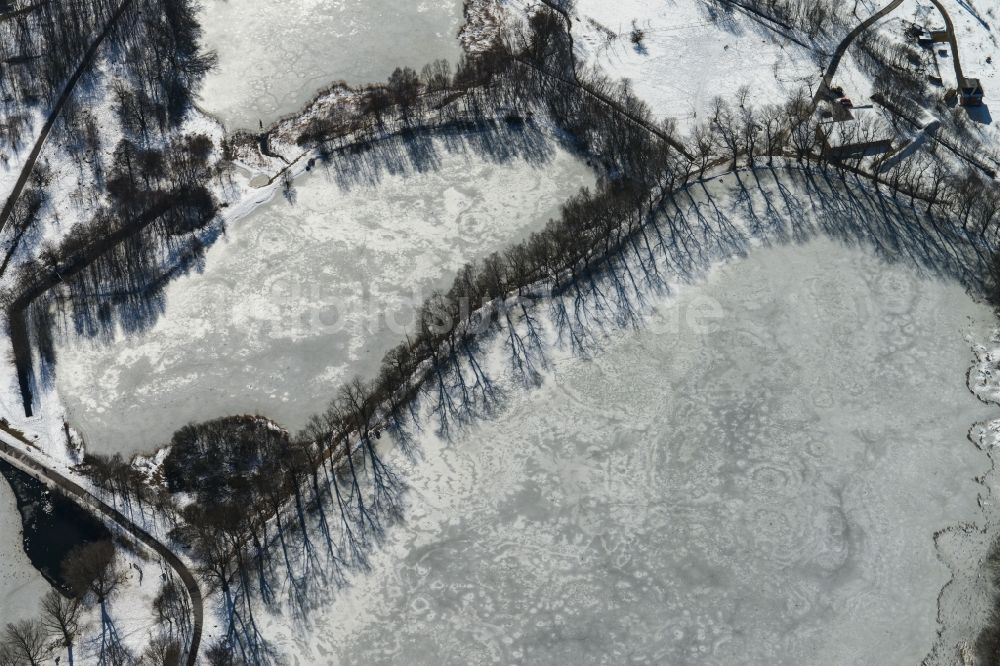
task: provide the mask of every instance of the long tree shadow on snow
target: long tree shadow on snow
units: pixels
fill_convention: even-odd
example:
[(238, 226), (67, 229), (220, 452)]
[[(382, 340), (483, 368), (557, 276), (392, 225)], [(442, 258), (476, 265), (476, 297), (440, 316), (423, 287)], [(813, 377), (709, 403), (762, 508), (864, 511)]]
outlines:
[(555, 154), (554, 139), (531, 119), (497, 119), (483, 118), (475, 120), (457, 120), (439, 124), (407, 128), (388, 136), (366, 141), (355, 141), (347, 145), (327, 144), (321, 147), (321, 160), (328, 174), (341, 189), (347, 191), (357, 187), (377, 187), (386, 176), (404, 176), (431, 172), (440, 168), (446, 156), (471, 155), (499, 165), (523, 161), (539, 169), (550, 163)]

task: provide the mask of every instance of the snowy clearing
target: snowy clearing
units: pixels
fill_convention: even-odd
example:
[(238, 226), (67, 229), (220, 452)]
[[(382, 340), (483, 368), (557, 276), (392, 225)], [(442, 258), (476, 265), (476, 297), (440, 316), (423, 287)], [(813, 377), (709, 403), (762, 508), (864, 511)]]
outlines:
[[(742, 85), (750, 87), (748, 102), (757, 105), (783, 102), (798, 88), (816, 84), (821, 77), (820, 65), (813, 62), (814, 55), (803, 47), (787, 40), (738, 13), (722, 15), (700, 0), (626, 0), (610, 3), (599, 0), (579, 0), (576, 9), (579, 18), (573, 24), (574, 38), (581, 61), (597, 65), (611, 76), (630, 80), (637, 95), (650, 105), (655, 119), (675, 118), (681, 135), (688, 134), (697, 123), (708, 118), (714, 97), (719, 96), (731, 102)], [(630, 40), (633, 23), (645, 34), (641, 47), (634, 45)]]

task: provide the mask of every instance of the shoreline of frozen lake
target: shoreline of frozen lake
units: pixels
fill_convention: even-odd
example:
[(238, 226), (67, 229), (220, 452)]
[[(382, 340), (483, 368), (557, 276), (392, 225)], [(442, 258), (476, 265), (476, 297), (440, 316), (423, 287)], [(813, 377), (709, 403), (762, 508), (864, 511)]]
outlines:
[(396, 67), (408, 66), (418, 71), (426, 63), (443, 58), (455, 65), (461, 53), (458, 36), (463, 20), (462, 0), (425, 0), (403, 3), (386, 0), (313, 0), (288, 4), (271, 0), (255, 3), (251, 9), (238, 0), (204, 0), (199, 18), (204, 32), (202, 43), (205, 49), (217, 51), (219, 64), (206, 78), (202, 88), (200, 106), (220, 120), (228, 130), (256, 129), (260, 120), (266, 126), (285, 115), (299, 110), (323, 88), (342, 80), (353, 86), (384, 81)]

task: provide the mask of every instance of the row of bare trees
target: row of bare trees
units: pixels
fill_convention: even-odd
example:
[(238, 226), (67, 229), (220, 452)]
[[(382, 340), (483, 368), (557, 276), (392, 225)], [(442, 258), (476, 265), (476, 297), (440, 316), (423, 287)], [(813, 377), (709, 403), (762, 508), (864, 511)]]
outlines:
[[(422, 308), (415, 336), (389, 352), (375, 381), (353, 380), (339, 390), (327, 409), (293, 437), (260, 418), (235, 417), (189, 426), (175, 433), (163, 470), (163, 483), (175, 506), (166, 510), (163, 498), (144, 489), (146, 481), (118, 459), (87, 458), (92, 476), (126, 511), (144, 513), (152, 504), (173, 515), (172, 535), (196, 554), (203, 579), (222, 596), (223, 638), (206, 652), (213, 663), (270, 663), (275, 656), (258, 626), (257, 609), (289, 599), (302, 612), (309, 608), (315, 581), (342, 582), (350, 570), (367, 568), (369, 551), (398, 514), (403, 485), (379, 446), (383, 432), (391, 432), (395, 443), (408, 446), (419, 400), (429, 400), (441, 433), (493, 406), (500, 397), (491, 377), (478, 361), (478, 333), (516, 319), (536, 323), (526, 302), (515, 309), (484, 314), (483, 303), (500, 303), (511, 291), (528, 291), (537, 281), (554, 280), (558, 288), (568, 288), (642, 220), (655, 204), (654, 188), (672, 189), (687, 178), (689, 163), (649, 127), (661, 132), (642, 103), (629, 90), (592, 75), (582, 87), (546, 59), (566, 57), (561, 47), (542, 45), (549, 37), (525, 36), (523, 52), (512, 53), (500, 47), (479, 60), (464, 61), (454, 76), (438, 62), (419, 75), (399, 69), (384, 88), (386, 109), (361, 107), (360, 112), (385, 125), (390, 115), (404, 125), (435, 111), (418, 100), (461, 92), (465, 114), (527, 113), (540, 106), (573, 134), (593, 158), (618, 175), (568, 201), (561, 217), (528, 241), (463, 269), (450, 292), (433, 296)], [(511, 324), (508, 334), (514, 361), (526, 383), (536, 381), (540, 372), (537, 332), (522, 333)], [(143, 159), (122, 157), (121, 163), (132, 163), (134, 176), (127, 184), (145, 181)], [(535, 20), (539, 29), (550, 30), (552, 21)]]
[[(535, 285), (543, 283), (581, 303), (593, 270), (608, 262), (615, 250), (644, 236), (643, 221), (695, 172), (705, 170), (719, 146), (718, 131), (706, 138), (699, 156), (681, 154), (671, 143), (671, 126), (655, 123), (647, 107), (626, 87), (575, 66), (562, 19), (544, 8), (529, 21), (529, 31), (461, 64), (453, 77), (443, 64), (426, 68), (421, 76), (406, 70), (395, 71), (387, 84), (364, 92), (354, 127), (408, 126), (439, 110), (424, 102), (460, 94), (463, 113), (523, 115), (538, 107), (555, 119), (608, 175), (594, 191), (585, 190), (565, 203), (560, 217), (522, 243), (463, 268), (449, 291), (434, 294), (420, 309), (414, 334), (387, 354), (374, 381), (354, 380), (339, 390), (327, 409), (293, 437), (257, 417), (235, 417), (189, 426), (176, 433), (163, 468), (166, 490), (173, 495), (180, 521), (171, 533), (195, 552), (205, 582), (221, 593), (224, 637), (207, 651), (213, 663), (270, 663), (275, 656), (259, 628), (256, 609), (281, 602), (284, 588), (296, 607), (306, 612), (315, 580), (341, 582), (349, 570), (367, 568), (367, 553), (398, 514), (402, 483), (379, 449), (383, 431), (405, 449), (411, 444), (420, 404), (426, 405), (442, 435), (494, 407), (503, 396), (477, 357), (484, 333), (503, 334), (515, 373), (527, 384), (536, 383), (546, 362), (537, 317), (529, 302)], [(796, 135), (787, 126), (789, 117), (801, 118), (804, 101), (761, 114), (742, 102), (738, 111), (719, 104), (718, 128), (731, 122), (750, 131), (732, 139), (735, 154), (775, 153), (779, 143)], [(127, 503), (142, 495), (141, 480), (106, 464), (103, 485)], [(321, 143), (342, 132), (344, 115), (314, 121), (302, 141)], [(630, 305), (617, 308), (627, 318), (631, 309)]]

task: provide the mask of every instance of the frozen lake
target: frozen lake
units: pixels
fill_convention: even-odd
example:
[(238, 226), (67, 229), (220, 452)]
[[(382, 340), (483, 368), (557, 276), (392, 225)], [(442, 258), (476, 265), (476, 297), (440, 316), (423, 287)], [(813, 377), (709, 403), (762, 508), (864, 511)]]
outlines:
[(462, 0), (297, 0), (289, 3), (276, 0), (203, 0), (200, 18), (204, 31), (203, 46), (219, 53), (218, 67), (207, 78), (201, 93), (201, 107), (220, 118), (228, 129), (257, 128), (260, 119), (265, 125), (300, 108), (324, 87), (341, 80), (353, 85), (384, 81), (395, 67), (410, 66), (418, 71), (426, 63), (442, 57), (456, 64), (461, 52), (457, 36), (463, 20)]
[[(522, 135), (531, 146), (518, 152), (516, 134), (467, 133), (378, 148), (379, 156), (346, 160), (297, 180), (294, 206), (280, 197), (231, 226), (207, 253), (205, 272), (176, 279), (166, 290), (166, 315), (148, 331), (104, 348), (79, 339), (67, 341), (59, 353), (57, 386), (74, 426), (83, 433), (90, 451), (130, 455), (165, 444), (176, 429), (188, 422), (257, 411), (292, 429), (303, 427), (310, 415), (324, 409), (338, 387), (356, 373), (373, 376), (385, 352), (413, 331), (412, 314), (433, 289), (450, 287), (456, 271), (467, 261), (501, 249), (543, 226), (570, 194), (594, 182), (593, 172), (544, 133)], [(419, 162), (408, 162), (395, 151), (420, 153)]]
[(22, 544), (22, 534), (21, 519), (17, 509), (15, 497), (7, 481), (0, 476), (0, 627), (23, 618), (37, 616), (39, 600), (50, 588), (49, 584), (33, 566), (24, 551)]
[[(936, 639), (936, 598), (950, 575), (935, 553), (935, 531), (979, 516), (975, 478), (990, 469), (989, 460), (965, 438), (972, 423), (997, 415), (968, 392), (964, 379), (973, 359), (967, 334), (984, 335), (994, 322), (990, 308), (976, 303), (956, 284), (920, 276), (913, 268), (881, 262), (871, 251), (824, 239), (759, 250), (712, 273), (706, 283), (654, 303), (657, 312), (642, 330), (616, 334), (590, 361), (555, 351), (553, 371), (540, 391), (513, 391), (504, 412), (445, 443), (426, 438), (425, 459), (408, 468), (412, 487), (406, 523), (394, 526), (371, 571), (319, 615), (301, 637), (275, 637), (281, 649), (339, 664), (472, 663), (590, 664), (918, 664)], [(688, 313), (720, 313), (695, 328)]]

